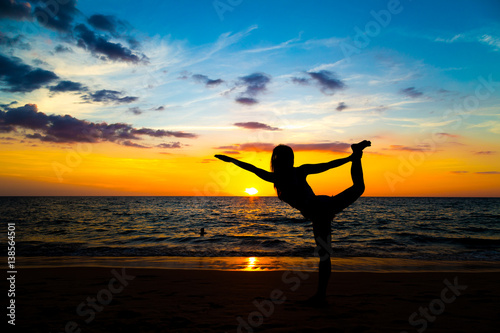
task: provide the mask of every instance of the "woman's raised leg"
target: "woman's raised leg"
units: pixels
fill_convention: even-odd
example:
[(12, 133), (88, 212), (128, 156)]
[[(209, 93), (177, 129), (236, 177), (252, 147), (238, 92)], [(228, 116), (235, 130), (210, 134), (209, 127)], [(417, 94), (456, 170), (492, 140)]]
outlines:
[(361, 160), (363, 152), (363, 149), (371, 145), (370, 142), (365, 140), (357, 144), (352, 145), (353, 154), (352, 155), (351, 176), (353, 183), (353, 185), (347, 189), (337, 195), (332, 197), (334, 201), (335, 208), (338, 212), (353, 204), (364, 192), (365, 188), (363, 172)]

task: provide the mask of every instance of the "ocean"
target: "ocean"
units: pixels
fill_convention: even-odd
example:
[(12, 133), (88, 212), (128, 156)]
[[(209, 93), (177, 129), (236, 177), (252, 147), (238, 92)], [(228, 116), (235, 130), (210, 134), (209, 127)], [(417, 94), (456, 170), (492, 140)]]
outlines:
[[(304, 219), (300, 213), (274, 197), (0, 197), (0, 214), (4, 224), (16, 223), (16, 256), (23, 257), (238, 257), (290, 257), (313, 258), (315, 246), (311, 222)], [(359, 257), (467, 261), (500, 261), (500, 198), (418, 198), (396, 197), (362, 197), (354, 204), (338, 215), (332, 223), (332, 246), (334, 258)], [(2, 239), (7, 239), (7, 227), (2, 230)], [(205, 229), (206, 235), (200, 235), (201, 227)]]

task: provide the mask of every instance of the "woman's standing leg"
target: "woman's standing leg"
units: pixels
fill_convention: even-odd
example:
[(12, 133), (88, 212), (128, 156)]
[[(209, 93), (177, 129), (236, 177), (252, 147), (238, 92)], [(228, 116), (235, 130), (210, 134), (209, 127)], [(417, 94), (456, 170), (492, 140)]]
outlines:
[(320, 259), (319, 264), (318, 283), (317, 292), (310, 300), (311, 304), (316, 306), (326, 305), (326, 293), (331, 273), (331, 229), (330, 220), (324, 219), (326, 220), (319, 220), (313, 221), (313, 229), (315, 240), (317, 247), (316, 249)]

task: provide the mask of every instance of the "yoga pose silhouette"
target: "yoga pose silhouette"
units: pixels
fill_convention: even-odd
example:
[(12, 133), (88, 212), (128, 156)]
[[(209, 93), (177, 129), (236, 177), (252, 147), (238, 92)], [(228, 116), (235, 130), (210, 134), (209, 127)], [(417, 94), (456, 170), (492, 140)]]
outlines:
[[(255, 174), (263, 180), (273, 183), (279, 198), (301, 212), (303, 216), (312, 221), (314, 235), (320, 259), (318, 279), (318, 288), (316, 294), (307, 301), (308, 304), (318, 306), (326, 305), (326, 291), (331, 272), (331, 222), (335, 215), (356, 201), (363, 193), (365, 189), (361, 160), (363, 151), (366, 147), (371, 146), (371, 142), (366, 140), (350, 146), (353, 152), (350, 156), (325, 163), (315, 164), (305, 164), (294, 168), (294, 154), (291, 147), (284, 145), (279, 145), (274, 148), (271, 159), (271, 172), (258, 168), (253, 165), (225, 155), (214, 155), (219, 159), (226, 162), (231, 162), (240, 167)], [(317, 174), (342, 165), (352, 161), (351, 170), (352, 186), (335, 196), (315, 195), (305, 178), (311, 174)]]

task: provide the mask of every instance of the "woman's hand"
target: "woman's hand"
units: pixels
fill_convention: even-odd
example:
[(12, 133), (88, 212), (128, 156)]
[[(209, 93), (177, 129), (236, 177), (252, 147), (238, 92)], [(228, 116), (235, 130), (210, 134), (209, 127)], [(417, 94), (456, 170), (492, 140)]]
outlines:
[(234, 159), (230, 157), (225, 155), (216, 155), (213, 157), (215, 157), (223, 161), (228, 162), (232, 162), (233, 160)]

